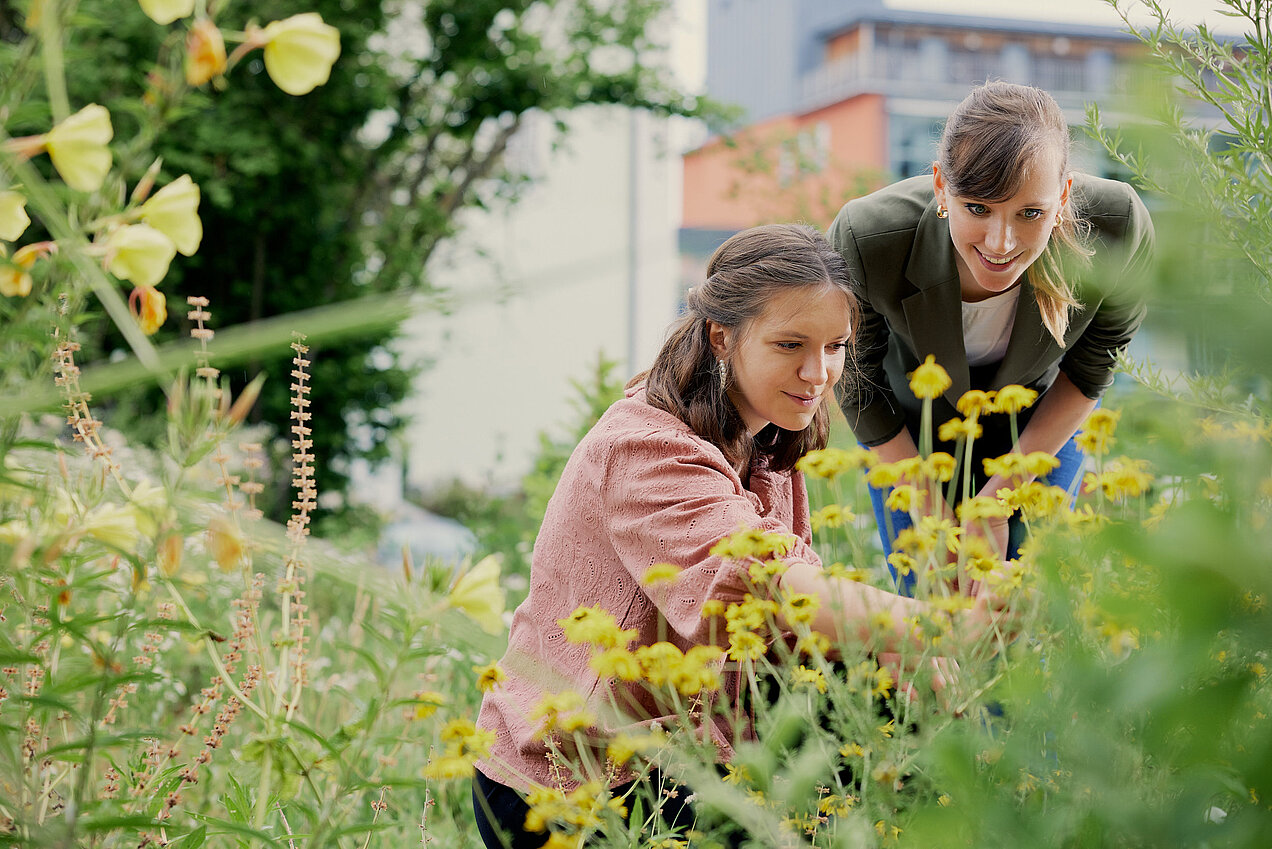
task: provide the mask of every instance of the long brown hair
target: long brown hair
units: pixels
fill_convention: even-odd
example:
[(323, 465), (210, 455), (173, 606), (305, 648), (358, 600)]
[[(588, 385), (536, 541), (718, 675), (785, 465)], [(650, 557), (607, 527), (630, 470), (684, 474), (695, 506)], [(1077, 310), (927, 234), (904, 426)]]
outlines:
[[(1059, 151), (1061, 179), (1068, 174), (1070, 143), (1068, 126), (1058, 105), (1052, 96), (1041, 89), (994, 80), (976, 88), (956, 107), (946, 123), (939, 146), (938, 162), (951, 194), (995, 203), (1015, 195), (1033, 167), (1045, 160), (1046, 152)], [(1045, 327), (1062, 347), (1069, 322), (1069, 309), (1079, 304), (1064, 267), (1068, 263), (1086, 263), (1094, 252), (1084, 243), (1090, 227), (1077, 213), (1078, 206), (1072, 192), (1043, 254), (1027, 270), (1027, 279), (1033, 288)]]
[(715, 444), (737, 468), (745, 468), (756, 450), (768, 455), (770, 469), (788, 471), (805, 452), (825, 447), (830, 422), (826, 399), (820, 404), (809, 427), (797, 432), (768, 427), (753, 441), (728, 393), (727, 379), (722, 379), (719, 361), (710, 344), (708, 321), (736, 331), (733, 338), (739, 339), (776, 293), (796, 287), (830, 287), (844, 294), (850, 311), (850, 327), (855, 330), (859, 308), (850, 288), (848, 269), (843, 259), (816, 229), (806, 225), (778, 224), (751, 228), (729, 237), (709, 259), (706, 282), (688, 291), (686, 314), (675, 324), (649, 370), (631, 380), (629, 386), (644, 382), (648, 403), (681, 419), (700, 436)]

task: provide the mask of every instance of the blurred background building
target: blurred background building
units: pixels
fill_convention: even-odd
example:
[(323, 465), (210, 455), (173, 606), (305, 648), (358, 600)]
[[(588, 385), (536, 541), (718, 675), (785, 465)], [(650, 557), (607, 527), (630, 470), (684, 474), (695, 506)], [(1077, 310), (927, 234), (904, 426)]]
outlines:
[[(992, 78), (1037, 85), (1056, 96), (1075, 131), (1074, 167), (1105, 176), (1116, 169), (1083, 133), (1086, 105), (1097, 101), (1110, 124), (1122, 120), (1137, 79), (1137, 45), (1101, 0), (1012, 4), (1007, 18), (998, 0), (678, 0), (665, 22), (669, 67), (686, 84), (741, 109), (727, 137), (691, 126), (612, 108), (584, 109), (569, 120), (570, 132), (561, 146), (551, 116), (528, 121), (509, 156), (536, 182), (515, 205), (495, 199), (465, 222), (463, 240), (430, 263), (431, 278), (450, 290), (450, 312), (421, 314), (409, 324), (410, 351), (430, 364), (420, 378), (402, 451), (406, 466), (364, 474), (368, 496), (392, 503), (406, 490), (429, 491), (454, 478), (474, 486), (512, 487), (527, 471), (543, 432), (561, 428), (571, 418), (572, 382), (586, 379), (600, 355), (615, 361), (623, 379), (647, 365), (712, 250), (732, 232), (763, 221), (803, 220), (825, 229), (845, 199), (929, 168), (944, 117), (972, 86)], [(1157, 339), (1152, 356), (1169, 368), (1182, 344)]]

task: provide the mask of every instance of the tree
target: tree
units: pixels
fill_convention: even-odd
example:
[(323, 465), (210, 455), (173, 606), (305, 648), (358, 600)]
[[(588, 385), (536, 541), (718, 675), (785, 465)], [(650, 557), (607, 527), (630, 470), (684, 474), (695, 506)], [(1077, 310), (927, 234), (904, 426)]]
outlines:
[[(190, 93), (182, 77), (183, 25), (158, 30), (133, 3), (83, 0), (73, 8), (77, 25), (67, 48), (68, 86), (74, 100), (124, 107), (144, 80), (147, 115), (120, 116), (116, 137), (129, 182), (139, 179), (151, 162), (128, 154), (153, 147), (162, 157), (165, 178), (189, 172), (203, 191), (204, 248), (194, 258), (175, 264), (164, 288), (174, 309), (189, 294), (208, 296), (217, 328), (251, 322), (309, 307), (399, 290), (430, 291), (426, 262), (439, 243), (455, 233), (458, 212), (515, 193), (525, 179), (506, 170), (501, 156), (526, 115), (535, 110), (558, 116), (584, 104), (618, 104), (663, 114), (702, 115), (709, 107), (670, 84), (660, 66), (655, 22), (668, 6), (666, 0), (433, 0), (418, 6), (379, 0), (270, 0), (248, 6), (209, 2), (208, 12), (223, 28), (314, 9), (341, 33), (341, 53), (326, 84), (301, 100), (269, 83), (261, 59), (250, 57), (230, 72), (231, 85)], [(378, 330), (337, 340), (313, 339), (315, 381), (326, 387), (313, 409), (320, 492), (343, 489), (349, 459), (384, 456), (388, 437), (404, 423), (393, 407), (409, 390), (411, 373), (394, 354), (391, 331)], [(13, 46), (0, 57), (0, 87), (21, 88), (23, 107), (6, 128), (11, 136), (48, 123), (43, 80), (31, 64), (31, 36), (14, 0), (0, 0), (0, 38)], [(266, 421), (286, 420), (288, 381), (268, 381), (256, 415)], [(258, 369), (286, 362), (286, 344), (230, 373), (236, 391)], [(161, 128), (153, 139), (146, 137), (155, 115)], [(349, 439), (349, 424), (358, 424), (359, 440)], [(117, 335), (102, 342), (109, 348), (121, 344)]]

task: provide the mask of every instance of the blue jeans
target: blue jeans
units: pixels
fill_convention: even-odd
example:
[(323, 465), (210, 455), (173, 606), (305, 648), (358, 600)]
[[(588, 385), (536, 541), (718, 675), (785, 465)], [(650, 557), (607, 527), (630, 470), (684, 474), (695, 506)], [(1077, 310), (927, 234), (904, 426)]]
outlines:
[[(887, 510), (886, 502), (892, 488), (879, 489), (867, 484), (885, 558), (893, 552), (893, 541), (900, 530), (911, 527), (912, 522), (908, 512)], [(1060, 462), (1059, 466), (1040, 479), (1043, 483), (1063, 488), (1070, 493), (1071, 498), (1076, 497), (1076, 479), (1083, 467), (1085, 456), (1072, 437), (1055, 455)], [(1026, 534), (1025, 527), (1018, 513), (1010, 517), (1007, 559), (1015, 559)], [(913, 574), (899, 576), (892, 564), (887, 564), (901, 595), (911, 596), (916, 578)]]

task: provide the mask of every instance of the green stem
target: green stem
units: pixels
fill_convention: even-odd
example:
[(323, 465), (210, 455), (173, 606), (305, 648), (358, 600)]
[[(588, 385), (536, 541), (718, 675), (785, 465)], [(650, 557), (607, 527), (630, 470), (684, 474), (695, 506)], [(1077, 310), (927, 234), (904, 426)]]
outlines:
[(263, 827), (266, 813), (269, 807), (268, 801), (272, 788), (272, 766), (273, 756), (271, 746), (265, 745), (261, 767), (261, 778), (253, 818), (253, 827), (259, 830)]
[(61, 21), (62, 10), (57, 0), (44, 0), (39, 27), (43, 50), (43, 66), (49, 103), (54, 124), (59, 123), (71, 114), (65, 79), (65, 62), (63, 52)]
[(171, 581), (166, 582), (171, 595), (192, 625), (205, 633), (204, 642), (211, 660), (222, 680), (225, 687), (242, 705), (258, 715), (261, 719), (268, 719), (269, 715), (244, 695), (233, 682), (220, 657), (213, 646), (213, 640), (207, 636), (207, 630), (202, 626), (181, 595)]

